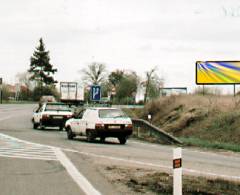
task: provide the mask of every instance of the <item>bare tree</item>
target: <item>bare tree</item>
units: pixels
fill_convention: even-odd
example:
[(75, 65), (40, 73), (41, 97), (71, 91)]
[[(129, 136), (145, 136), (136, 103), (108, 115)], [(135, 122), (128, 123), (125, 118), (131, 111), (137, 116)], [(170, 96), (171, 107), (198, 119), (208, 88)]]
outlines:
[(85, 83), (93, 85), (99, 85), (103, 83), (107, 78), (107, 73), (105, 64), (95, 62), (91, 64), (87, 66), (88, 67), (78, 71), (84, 76), (82, 77)]
[(20, 73), (17, 73), (15, 77), (16, 78), (16, 82), (20, 84), (20, 85), (24, 85), (25, 86), (29, 89), (32, 90), (36, 85), (36, 81), (32, 81), (30, 80), (31, 76), (32, 75), (28, 72), (24, 72)]
[(147, 96), (148, 98), (149, 96), (150, 89), (153, 89), (155, 92), (158, 91), (160, 86), (163, 85), (163, 79), (162, 81), (156, 73), (157, 67), (152, 68), (149, 72), (148, 70), (146, 73), (146, 77), (145, 86), (146, 86), (145, 91), (144, 98), (144, 102), (145, 104), (147, 100)]

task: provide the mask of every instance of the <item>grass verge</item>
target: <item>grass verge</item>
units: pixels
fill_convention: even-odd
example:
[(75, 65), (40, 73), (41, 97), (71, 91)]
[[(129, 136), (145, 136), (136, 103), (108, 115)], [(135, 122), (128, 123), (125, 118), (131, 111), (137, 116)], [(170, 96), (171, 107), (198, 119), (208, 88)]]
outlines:
[[(119, 184), (119, 182), (123, 184), (133, 191), (132, 195), (133, 194), (160, 194), (169, 195), (173, 193), (173, 177), (171, 174), (157, 171), (139, 168), (130, 168), (115, 166), (109, 166), (105, 168), (107, 178), (109, 174), (112, 181), (111, 182)], [(239, 194), (240, 188), (240, 183), (232, 181), (228, 181), (221, 179), (206, 178), (202, 177), (183, 175), (183, 194), (186, 195), (218, 195), (222, 194), (226, 195)], [(116, 175), (113, 179), (112, 175)]]
[(240, 145), (228, 143), (224, 143), (213, 141), (209, 141), (197, 138), (189, 137), (190, 138), (183, 137), (178, 138), (183, 142), (184, 145), (189, 146), (196, 146), (204, 148), (217, 149), (221, 149), (228, 150), (236, 152), (240, 152)]

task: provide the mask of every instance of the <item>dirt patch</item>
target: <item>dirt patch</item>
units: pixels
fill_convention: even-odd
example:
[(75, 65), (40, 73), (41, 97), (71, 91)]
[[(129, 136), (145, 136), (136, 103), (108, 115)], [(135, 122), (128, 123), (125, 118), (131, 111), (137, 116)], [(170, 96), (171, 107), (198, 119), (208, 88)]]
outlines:
[[(132, 192), (131, 194), (173, 194), (172, 186), (173, 182), (173, 178), (170, 174), (162, 172), (158, 172), (154, 170), (146, 169), (134, 168), (130, 168), (115, 166), (107, 166), (102, 170), (108, 179), (113, 183), (118, 184), (122, 184), (128, 187)], [(240, 183), (227, 181), (220, 179), (208, 179), (201, 177), (183, 176), (183, 194), (190, 195), (194, 194), (199, 195), (218, 195), (222, 194), (227, 195), (239, 194), (240, 190)]]

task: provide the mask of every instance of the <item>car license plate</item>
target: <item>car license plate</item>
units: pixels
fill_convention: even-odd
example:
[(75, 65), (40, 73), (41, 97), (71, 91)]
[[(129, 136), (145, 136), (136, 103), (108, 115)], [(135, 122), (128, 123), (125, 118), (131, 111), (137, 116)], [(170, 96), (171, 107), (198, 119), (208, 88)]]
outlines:
[(120, 129), (122, 127), (118, 125), (113, 126), (115, 125), (111, 125), (107, 127), (110, 129)]
[(60, 116), (53, 116), (54, 119), (62, 119), (64, 117)]

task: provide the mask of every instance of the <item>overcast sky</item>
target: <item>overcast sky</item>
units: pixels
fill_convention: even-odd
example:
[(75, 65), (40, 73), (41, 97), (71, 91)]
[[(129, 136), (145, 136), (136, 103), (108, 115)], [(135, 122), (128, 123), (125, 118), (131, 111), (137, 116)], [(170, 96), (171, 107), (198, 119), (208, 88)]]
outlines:
[(93, 61), (105, 63), (109, 71), (117, 69), (131, 69), (142, 75), (151, 68), (157, 66), (159, 75), (165, 77), (165, 86), (170, 87), (195, 87), (195, 60), (240, 60), (240, 0), (234, 0), (117, 0), (10, 0), (6, 1), (0, 0), (0, 71), (0, 75), (5, 81), (13, 83), (17, 73), (26, 71), (29, 67), (29, 60), (40, 37), (43, 37), (46, 47), (50, 52), (51, 62), (58, 70), (55, 78), (60, 81), (72, 81), (80, 78), (78, 71)]

